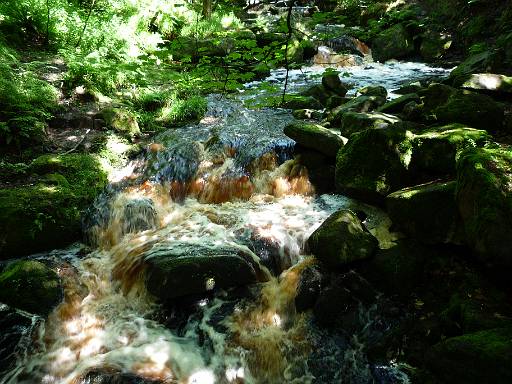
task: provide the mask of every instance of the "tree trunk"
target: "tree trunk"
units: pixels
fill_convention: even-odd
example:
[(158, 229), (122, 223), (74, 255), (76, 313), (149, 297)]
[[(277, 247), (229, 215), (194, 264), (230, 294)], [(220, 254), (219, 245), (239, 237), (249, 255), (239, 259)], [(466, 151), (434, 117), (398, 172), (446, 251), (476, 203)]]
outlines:
[(212, 14), (213, 0), (203, 0), (203, 5), (202, 14), (204, 19), (210, 19)]

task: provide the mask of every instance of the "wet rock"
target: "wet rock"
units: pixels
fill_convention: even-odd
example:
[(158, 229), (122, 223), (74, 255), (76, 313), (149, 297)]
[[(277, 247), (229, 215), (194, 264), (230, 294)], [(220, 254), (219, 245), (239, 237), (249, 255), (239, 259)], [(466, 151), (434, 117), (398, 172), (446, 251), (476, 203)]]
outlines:
[(384, 197), (388, 194), (411, 184), (412, 180), (412, 175), (409, 169), (409, 165), (412, 149), (412, 139), (414, 135), (404, 128), (391, 126), (386, 128), (372, 129), (353, 134), (346, 145), (338, 152), (336, 164), (336, 174), (335, 179), (336, 189), (341, 193), (366, 201), (376, 203), (382, 203)]
[(410, 55), (414, 52), (414, 43), (404, 27), (400, 24), (398, 24), (380, 33), (374, 40), (372, 44), (372, 55), (375, 60), (381, 62), (394, 58), (397, 59), (406, 57)]
[(385, 99), (381, 97), (377, 96), (358, 96), (348, 101), (339, 107), (338, 107), (331, 111), (327, 119), (332, 125), (339, 125), (344, 114), (348, 112), (354, 112), (365, 113), (370, 112), (374, 110), (385, 103)]
[(42, 322), (42, 318), (24, 312), (18, 311), (3, 304), (0, 304), (0, 376), (8, 380), (8, 372), (12, 370), (19, 359), (23, 356), (25, 352), (34, 348), (34, 343), (33, 338), (35, 331)]
[(431, 174), (446, 175), (444, 174), (455, 175), (456, 159), (458, 154), (465, 149), (476, 147), (482, 147), (492, 139), (485, 130), (474, 129), (462, 124), (450, 124), (440, 127), (435, 127), (424, 130), (419, 134), (415, 135), (413, 141), (413, 150), (411, 160), (411, 167)]
[(310, 150), (297, 145), (296, 148), (296, 153), (299, 155), (298, 158), (299, 163), (303, 165), (307, 168), (309, 178), (315, 187), (317, 193), (329, 193), (334, 191), (334, 178), (335, 172), (334, 159), (314, 150)]
[(312, 265), (304, 269), (301, 273), (297, 288), (297, 293), (295, 299), (295, 306), (297, 311), (300, 312), (306, 311), (314, 306), (321, 291), (322, 287), (325, 283), (323, 274), (318, 265)]
[(362, 57), (369, 54), (370, 50), (367, 45), (356, 38), (346, 35), (342, 35), (335, 38), (330, 39), (326, 42), (329, 48), (333, 49), (337, 52), (349, 53), (361, 56)]
[(319, 46), (317, 53), (313, 58), (313, 63), (320, 65), (334, 65), (338, 67), (348, 67), (355, 66), (363, 64), (363, 58), (358, 55), (350, 54), (339, 54), (334, 50), (328, 47), (324, 46)]
[(347, 112), (342, 116), (340, 131), (344, 136), (349, 137), (353, 133), (361, 132), (367, 129), (376, 129), (388, 127), (401, 120), (393, 115), (381, 113), (369, 113)]
[(488, 73), (480, 73), (476, 74), (473, 74), (460, 86), (466, 89), (490, 92), (499, 94), (501, 93), (508, 94), (512, 94), (512, 78), (504, 75)]
[(388, 102), (377, 109), (378, 112), (387, 113), (399, 113), (403, 110), (405, 105), (412, 101), (416, 102), (420, 102), (420, 98), (416, 93), (409, 94), (403, 95), (395, 99)]
[(156, 384), (161, 383), (161, 381), (153, 380), (146, 379), (129, 373), (115, 372), (107, 370), (95, 370), (87, 373), (80, 383), (85, 384)]
[(427, 367), (433, 371), (437, 377), (447, 382), (480, 383), (508, 383), (512, 381), (512, 372), (509, 368), (512, 364), (512, 327), (507, 327), (473, 333), (451, 338), (441, 342), (432, 347), (426, 356)]
[(402, 86), (398, 89), (393, 91), (394, 93), (402, 95), (414, 93), (418, 94), (420, 92), (426, 88), (418, 81), (414, 81), (416, 82), (409, 83)]
[(455, 232), (457, 214), (457, 210), (455, 200), (455, 194), (456, 182), (444, 182), (430, 183), (407, 188), (394, 192), (386, 197), (386, 209), (396, 228), (411, 237), (421, 242), (429, 244), (442, 243), (451, 241)]
[(368, 261), (361, 273), (366, 278), (379, 289), (388, 294), (407, 297), (423, 282), (423, 272), (426, 261), (432, 257), (430, 251), (426, 248), (410, 240), (399, 240), (397, 244), (388, 249), (379, 249), (373, 258)]
[(512, 258), (510, 252), (512, 248), (512, 172), (512, 151), (509, 147), (490, 149), (470, 149), (461, 153), (457, 165), (457, 206), (464, 225), (467, 243), (472, 248), (482, 262), (492, 267), (510, 269), (512, 265)]
[(293, 117), (300, 120), (321, 120), (323, 117), (323, 113), (317, 110), (309, 109), (300, 109), (292, 111)]
[(329, 327), (335, 325), (340, 321), (340, 317), (356, 305), (356, 303), (351, 296), (351, 292), (341, 284), (337, 284), (335, 282), (322, 291), (313, 309), (314, 317), (315, 321), (320, 325)]
[(319, 110), (323, 109), (323, 106), (318, 100), (311, 96), (292, 95), (288, 95), (285, 100), (281, 105), (284, 108), (295, 110), (300, 109), (308, 109)]
[(284, 133), (299, 144), (304, 147), (316, 150), (325, 155), (331, 157), (335, 157), (339, 149), (343, 146), (343, 142), (342, 138), (329, 130), (319, 125), (304, 123), (293, 123), (284, 127)]
[(117, 108), (106, 108), (99, 113), (96, 118), (104, 120), (107, 125), (107, 127), (125, 136), (130, 139), (140, 135), (141, 132), (138, 124), (137, 117), (131, 112), (125, 109)]
[(388, 93), (385, 87), (381, 86), (367, 86), (357, 90), (357, 94), (359, 95), (368, 96), (376, 96), (381, 97), (385, 99), (387, 97)]
[(351, 100), (350, 98), (334, 95), (329, 98), (326, 103), (326, 108), (329, 109), (333, 109), (342, 105)]
[(429, 113), (439, 106), (445, 104), (452, 95), (458, 92), (458, 90), (445, 84), (433, 83), (428, 86), (427, 88), (422, 90), (420, 94), (424, 103), (425, 113)]
[(496, 52), (489, 51), (485, 51), (480, 53), (469, 56), (450, 73), (449, 81), (455, 86), (460, 86), (470, 78), (472, 74), (492, 72), (498, 66), (499, 58)]
[(345, 84), (341, 82), (338, 73), (334, 72), (328, 72), (323, 74), (322, 79), (322, 83), (323, 87), (330, 92), (332, 92), (339, 96), (344, 97), (350, 88)]
[(319, 84), (310, 87), (301, 93), (301, 95), (306, 96), (310, 96), (314, 98), (320, 102), (323, 106), (327, 104), (326, 103), (329, 97), (329, 92), (325, 89), (323, 85)]
[(328, 217), (316, 231), (312, 234), (308, 240), (308, 246), (316, 258), (330, 267), (336, 268), (341, 267), (352, 262), (368, 258), (372, 256), (378, 245), (378, 241), (363, 227), (361, 222), (357, 216), (352, 212), (348, 210), (341, 210)]
[(452, 37), (448, 34), (440, 32), (428, 31), (423, 34), (420, 47), (420, 53), (423, 59), (428, 62), (432, 62), (442, 58), (445, 53), (449, 50), (452, 44)]
[(502, 130), (504, 123), (504, 105), (495, 101), (489, 96), (480, 94), (458, 91), (450, 95), (446, 101), (432, 110), (430, 114), (430, 118), (440, 123), (451, 123), (455, 122), (465, 124), (473, 128), (484, 129), (491, 133), (494, 133)]
[(0, 275), (0, 301), (13, 307), (32, 313), (44, 316), (48, 315), (55, 306), (59, 303), (62, 298), (62, 290), (59, 277), (55, 272), (44, 264), (40, 262), (32, 260), (20, 260), (10, 264), (4, 269)]
[(123, 233), (134, 233), (151, 229), (156, 227), (156, 220), (157, 214), (152, 200), (148, 198), (140, 198), (129, 201), (124, 208), (124, 213), (122, 218), (123, 224)]
[(269, 278), (262, 271), (257, 261), (256, 256), (245, 248), (228, 245), (217, 245), (180, 243), (174, 242), (170, 244), (164, 243), (155, 246), (144, 254), (144, 262), (147, 266), (145, 283), (148, 291), (162, 301), (193, 294), (198, 294), (213, 290), (215, 288), (224, 288), (254, 283)]

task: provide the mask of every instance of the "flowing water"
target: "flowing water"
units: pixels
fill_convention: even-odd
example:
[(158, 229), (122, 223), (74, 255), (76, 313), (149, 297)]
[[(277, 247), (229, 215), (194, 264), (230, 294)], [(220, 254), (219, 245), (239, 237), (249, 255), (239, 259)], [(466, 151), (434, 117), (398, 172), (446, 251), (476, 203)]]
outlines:
[[(342, 207), (364, 211), (367, 217), (364, 224), (379, 240), (381, 247), (387, 247), (393, 239), (387, 217), (378, 209), (338, 195), (316, 195), (306, 170), (292, 158), (294, 142), (283, 135), (283, 127), (293, 119), (288, 111), (275, 109), (251, 110), (243, 107), (241, 101), (255, 96), (253, 83), (240, 97), (228, 99), (213, 95), (209, 97), (209, 111), (200, 124), (171, 130), (160, 134), (144, 156), (131, 163), (114, 177), (108, 191), (96, 201), (84, 220), (87, 236), (95, 250), (86, 254), (76, 248), (54, 252), (44, 257), (57, 263), (64, 287), (64, 300), (45, 322), (33, 323), (31, 345), (21, 345), (27, 353), (20, 354), (16, 368), (2, 379), (1, 383), (103, 383), (114, 374), (126, 379), (118, 382), (213, 383), (361, 383), (374, 382), (378, 376), (381, 382), (407, 382), (407, 377), (390, 363), (379, 367), (369, 365), (357, 335), (329, 335), (313, 324), (309, 315), (295, 312), (294, 299), (301, 270), (315, 263), (305, 247), (307, 238), (330, 214)], [(350, 80), (358, 85), (377, 83), (393, 89), (404, 77), (417, 78), (441, 75), (442, 71), (415, 64), (372, 65), (372, 69), (353, 68)], [(320, 68), (291, 73), (291, 88), (314, 82)], [(373, 320), (371, 310), (360, 314), (369, 328)], [(283, 71), (275, 71), (269, 81), (282, 81)], [(200, 266), (208, 263), (205, 274)]]

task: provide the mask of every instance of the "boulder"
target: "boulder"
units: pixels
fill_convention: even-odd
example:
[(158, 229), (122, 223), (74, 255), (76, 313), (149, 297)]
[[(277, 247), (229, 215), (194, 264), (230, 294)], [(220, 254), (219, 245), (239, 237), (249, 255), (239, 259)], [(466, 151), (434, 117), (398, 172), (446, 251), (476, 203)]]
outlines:
[(458, 154), (464, 149), (483, 146), (491, 140), (491, 138), (486, 131), (471, 128), (462, 124), (451, 124), (440, 127), (435, 127), (423, 130), (414, 136), (413, 143), (413, 151), (411, 159), (411, 168), (432, 174), (443, 175), (449, 174), (454, 176), (456, 168), (456, 159)]
[(451, 241), (455, 231), (457, 212), (455, 197), (456, 182), (452, 181), (450, 182), (437, 182), (425, 184), (407, 188), (394, 192), (386, 197), (386, 209), (395, 227), (407, 235), (423, 243), (432, 244), (443, 243)]
[(426, 262), (431, 256), (431, 251), (423, 246), (409, 239), (398, 240), (391, 248), (377, 250), (375, 256), (364, 265), (361, 273), (377, 288), (385, 293), (392, 295), (398, 295), (402, 297), (407, 297), (411, 295), (417, 287), (421, 285), (424, 278), (423, 274)]
[(423, 59), (428, 62), (433, 62), (442, 58), (446, 52), (450, 49), (453, 41), (450, 35), (443, 32), (428, 31), (423, 34), (420, 47), (420, 53)]
[(141, 133), (138, 123), (136, 115), (128, 110), (120, 108), (107, 108), (98, 113), (96, 118), (104, 120), (108, 128), (113, 130), (118, 133), (130, 139), (139, 136)]
[(411, 94), (406, 94), (401, 96), (386, 103), (377, 109), (378, 112), (387, 113), (400, 113), (404, 109), (405, 105), (413, 101), (418, 103), (420, 102), (420, 98), (417, 94), (413, 93)]
[(415, 81), (403, 85), (398, 89), (394, 90), (393, 93), (402, 95), (409, 94), (414, 94), (414, 93), (418, 94), (426, 88), (422, 85), (420, 81)]
[(301, 93), (302, 96), (310, 96), (316, 99), (317, 100), (325, 107), (326, 103), (330, 96), (330, 92), (322, 85), (321, 84), (317, 84), (310, 87)]
[(374, 110), (385, 103), (385, 98), (378, 96), (359, 96), (350, 100), (338, 107), (331, 111), (327, 117), (327, 119), (331, 124), (335, 125), (339, 125), (344, 114), (350, 111), (355, 112), (359, 112), (363, 113), (370, 112)]
[(319, 46), (317, 53), (313, 58), (313, 63), (320, 65), (334, 65), (338, 67), (347, 67), (360, 65), (364, 62), (363, 58), (358, 55), (350, 54), (339, 54), (331, 48), (324, 46)]
[(370, 53), (370, 49), (367, 45), (356, 38), (346, 35), (342, 35), (337, 37), (329, 39), (327, 42), (328, 47), (338, 52), (343, 53), (348, 53), (358, 55), (362, 57)]
[(316, 192), (320, 194), (325, 193), (332, 193), (334, 190), (334, 177), (335, 173), (334, 158), (325, 155), (315, 150), (304, 148), (299, 145), (296, 145), (295, 151), (298, 155), (298, 159), (299, 163), (307, 168), (310, 181), (314, 185)]
[(450, 73), (449, 80), (453, 86), (460, 86), (469, 79), (472, 74), (490, 72), (498, 67), (499, 57), (495, 52), (485, 51), (480, 53), (469, 56)]
[(294, 301), (297, 312), (303, 312), (313, 307), (315, 304), (323, 286), (325, 278), (324, 278), (323, 274), (318, 265), (314, 264), (302, 269), (297, 287), (297, 293)]
[(447, 382), (468, 383), (490, 383), (503, 384), (512, 382), (512, 372), (509, 368), (512, 364), (512, 327), (507, 327), (477, 332), (447, 339), (433, 346), (426, 355), (426, 366), (435, 373), (437, 377)]
[(375, 251), (378, 245), (378, 241), (365, 229), (356, 214), (348, 210), (341, 210), (329, 216), (316, 231), (312, 234), (308, 240), (308, 246), (311, 251), (321, 262), (330, 267), (337, 268), (353, 262), (371, 257)]
[(411, 55), (414, 51), (414, 44), (412, 38), (411, 38), (403, 25), (398, 24), (381, 32), (374, 40), (372, 46), (372, 55), (375, 60), (381, 62), (385, 62), (386, 60), (403, 58)]
[(284, 129), (284, 133), (303, 147), (313, 149), (330, 157), (335, 157), (339, 149), (344, 145), (342, 138), (329, 130), (319, 125), (300, 122), (287, 125)]
[(367, 86), (357, 90), (357, 94), (359, 95), (368, 96), (377, 96), (386, 99), (388, 93), (385, 87), (381, 86)]
[(27, 312), (44, 316), (47, 316), (55, 306), (59, 303), (62, 298), (62, 289), (58, 275), (51, 269), (44, 264), (34, 260), (20, 260), (10, 264), (4, 269), (0, 275), (0, 302), (4, 303)]
[(424, 108), (426, 113), (433, 111), (437, 107), (442, 105), (446, 103), (451, 96), (458, 92), (457, 89), (444, 84), (434, 83), (429, 85), (426, 89), (421, 90), (420, 97), (421, 95), (424, 104)]
[(512, 266), (512, 256), (510, 252), (512, 245), (512, 148), (504, 147), (505, 148), (469, 149), (461, 153), (457, 163), (457, 205), (464, 227), (467, 243), (473, 250), (482, 262), (491, 267), (510, 270)]
[(39, 326), (43, 323), (43, 319), (35, 315), (16, 310), (4, 304), (0, 304), (0, 376), (4, 379), (8, 379), (7, 374), (12, 371), (15, 367), (21, 354), (34, 350), (34, 338), (37, 338), (37, 333)]
[(464, 91), (458, 91), (450, 95), (446, 101), (432, 110), (429, 117), (433, 120), (442, 123), (462, 123), (474, 128), (484, 129), (491, 133), (498, 132), (503, 129), (505, 118), (504, 109), (504, 105), (493, 100), (490, 96)]
[(335, 185), (338, 192), (372, 203), (381, 203), (388, 194), (404, 187), (411, 185), (412, 176), (409, 167), (412, 151), (412, 139), (414, 135), (404, 128), (391, 126), (386, 128), (370, 129), (351, 135), (349, 141), (338, 153), (336, 163)]
[(294, 110), (292, 114), (294, 118), (301, 120), (320, 120), (323, 118), (323, 114), (321, 111), (310, 109), (296, 109), (298, 110)]
[(485, 91), (486, 93), (507, 94), (512, 94), (512, 78), (504, 75), (488, 73), (479, 73), (477, 74), (473, 74), (460, 86), (464, 88), (477, 91)]
[(382, 113), (375, 113), (377, 112), (369, 113), (347, 112), (343, 116), (341, 120), (340, 132), (345, 136), (348, 137), (353, 133), (361, 132), (367, 129), (375, 129), (388, 127), (401, 120), (396, 116)]
[(107, 176), (99, 160), (93, 156), (82, 154), (70, 154), (66, 155), (44, 155), (34, 160), (28, 170), (39, 180), (33, 185), (11, 188), (0, 189), (0, 259), (30, 254), (41, 251), (63, 247), (81, 238), (81, 213), (88, 207), (107, 184)]
[(287, 95), (284, 102), (281, 105), (281, 107), (294, 110), (301, 109), (308, 109), (319, 110), (323, 109), (323, 106), (318, 100), (311, 96), (295, 95)]
[(339, 96), (344, 97), (350, 88), (346, 84), (342, 83), (337, 72), (325, 72), (322, 77), (322, 84), (324, 88), (330, 92), (334, 93)]
[(256, 256), (245, 247), (238, 247), (233, 245), (195, 244), (179, 242), (157, 244), (143, 255), (146, 268), (146, 276), (145, 283), (148, 291), (162, 301), (193, 294), (201, 294), (217, 288), (226, 288), (268, 280), (269, 276), (262, 269), (257, 260)]

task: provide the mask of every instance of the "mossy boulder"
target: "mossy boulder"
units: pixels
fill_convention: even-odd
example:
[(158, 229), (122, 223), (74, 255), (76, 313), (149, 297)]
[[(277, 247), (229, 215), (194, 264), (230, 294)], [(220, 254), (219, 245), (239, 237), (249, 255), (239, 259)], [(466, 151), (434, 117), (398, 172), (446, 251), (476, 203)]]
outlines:
[(370, 112), (376, 109), (385, 103), (385, 98), (378, 96), (358, 96), (348, 101), (330, 112), (327, 119), (331, 124), (335, 125), (339, 125), (344, 114), (348, 112), (356, 112), (365, 113)]
[(379, 129), (370, 129), (351, 135), (348, 142), (337, 154), (335, 184), (338, 192), (372, 203), (382, 203), (385, 196), (390, 193), (410, 185), (412, 177), (409, 167), (412, 151), (412, 140), (414, 136), (411, 131), (398, 127), (393, 126)]
[(50, 249), (62, 247), (81, 238), (81, 213), (107, 185), (107, 177), (100, 163), (95, 157), (79, 154), (67, 155), (45, 155), (35, 159), (28, 169), (39, 181), (34, 185), (21, 187), (0, 189), (0, 259), (13, 257)]
[(413, 102), (420, 102), (420, 98), (416, 93), (409, 94), (403, 95), (397, 98), (386, 103), (377, 109), (378, 112), (387, 113), (400, 113), (408, 103)]
[(58, 275), (51, 269), (41, 262), (33, 260), (21, 260), (9, 264), (0, 274), (0, 302), (4, 303), (10, 306), (32, 313), (45, 316), (58, 304), (62, 297), (62, 289)]
[(292, 114), (294, 118), (301, 120), (320, 120), (323, 118), (323, 114), (321, 111), (310, 109), (297, 109), (299, 110), (294, 110)]
[(294, 110), (301, 109), (308, 109), (319, 110), (323, 109), (323, 105), (318, 100), (311, 96), (295, 95), (287, 95), (283, 103), (281, 103), (281, 107)]
[(332, 132), (328, 129), (316, 124), (311, 124), (302, 122), (298, 122), (287, 125), (284, 129), (284, 133), (303, 147), (313, 149), (327, 156), (334, 158), (338, 152), (338, 151), (343, 145), (343, 141), (341, 137)]
[(386, 208), (394, 226), (402, 232), (415, 239), (423, 243), (432, 244), (449, 242), (452, 238), (455, 232), (457, 213), (455, 198), (456, 182), (441, 182), (425, 184), (407, 188), (394, 192), (386, 197)]
[(400, 119), (393, 115), (373, 112), (369, 113), (346, 112), (343, 116), (341, 120), (340, 132), (347, 137), (354, 133), (363, 131), (367, 129), (382, 128), (388, 127), (400, 121)]
[(510, 270), (512, 266), (512, 256), (510, 251), (512, 247), (512, 149), (508, 147), (503, 148), (471, 149), (462, 152), (457, 163), (457, 204), (464, 226), (467, 244), (472, 248), (482, 262), (491, 267)]
[(442, 58), (445, 54), (450, 48), (452, 44), (453, 40), (450, 35), (442, 32), (428, 31), (421, 36), (420, 54), (423, 59), (428, 62), (433, 62)]
[(456, 159), (458, 154), (464, 149), (476, 147), (482, 147), (491, 140), (490, 135), (484, 130), (474, 129), (462, 124), (451, 124), (440, 127), (435, 127), (424, 130), (414, 136), (413, 145), (413, 151), (411, 161), (411, 166), (418, 170), (432, 174), (443, 175), (449, 174), (454, 176), (456, 168)]
[(491, 72), (498, 67), (499, 57), (496, 52), (489, 51), (485, 51), (480, 53), (469, 56), (450, 73), (449, 82), (455, 86), (460, 86), (469, 79), (472, 74), (477, 73), (482, 73)]
[(498, 74), (486, 73), (479, 73), (477, 74), (473, 74), (460, 86), (466, 89), (489, 92), (500, 94), (512, 94), (512, 77), (507, 76)]
[(164, 243), (157, 245), (143, 255), (146, 268), (145, 284), (149, 292), (163, 302), (175, 298), (195, 294), (201, 294), (216, 288), (226, 288), (264, 281), (269, 278), (262, 270), (255, 255), (246, 248), (238, 247), (226, 244), (198, 244), (174, 242), (172, 244)]
[(118, 108), (106, 108), (98, 114), (98, 118), (103, 119), (107, 125), (107, 127), (124, 136), (131, 139), (140, 135), (141, 132), (138, 123), (137, 118), (135, 114), (126, 109)]
[(427, 365), (436, 375), (440, 379), (447, 382), (464, 383), (490, 383), (503, 384), (512, 382), (512, 372), (510, 368), (512, 364), (512, 327), (507, 327), (477, 332), (447, 339), (433, 346), (426, 356)]
[(363, 226), (357, 215), (348, 210), (341, 210), (328, 217), (316, 231), (312, 234), (308, 240), (308, 246), (315, 257), (329, 267), (337, 268), (353, 262), (371, 257), (378, 246), (378, 242)]
[(302, 92), (301, 95), (306, 96), (310, 96), (316, 99), (317, 100), (324, 106), (326, 105), (327, 101), (331, 95), (331, 94), (324, 86), (320, 84), (317, 84), (310, 87)]
[(338, 73), (328, 72), (323, 74), (322, 79), (322, 84), (325, 89), (339, 96), (344, 97), (350, 88), (345, 84), (341, 82)]
[(422, 100), (424, 104), (424, 108), (426, 113), (432, 111), (436, 108), (446, 103), (451, 96), (458, 92), (457, 89), (447, 85), (438, 83), (434, 83), (429, 85), (426, 89), (421, 90), (420, 96), (422, 96)]
[(382, 86), (367, 86), (357, 90), (357, 94), (365, 96), (377, 96), (386, 99), (388, 93), (386, 88)]
[(430, 117), (434, 120), (441, 123), (453, 123), (455, 122), (465, 124), (473, 128), (484, 129), (491, 133), (499, 132), (503, 129), (505, 118), (503, 104), (495, 101), (491, 97), (486, 95), (473, 93), (466, 91), (460, 91), (451, 95), (446, 102), (433, 110)]
[(421, 285), (424, 277), (423, 272), (427, 261), (431, 256), (431, 251), (423, 246), (411, 240), (406, 239), (397, 241), (397, 243), (388, 249), (379, 249), (373, 258), (368, 261), (362, 268), (361, 273), (373, 284), (380, 290), (388, 294), (408, 297), (417, 287)]
[(395, 58), (396, 59), (407, 57), (414, 53), (414, 44), (412, 39), (403, 25), (399, 24), (383, 31), (375, 38), (372, 44), (372, 55), (375, 60), (380, 62), (384, 62), (387, 60)]

